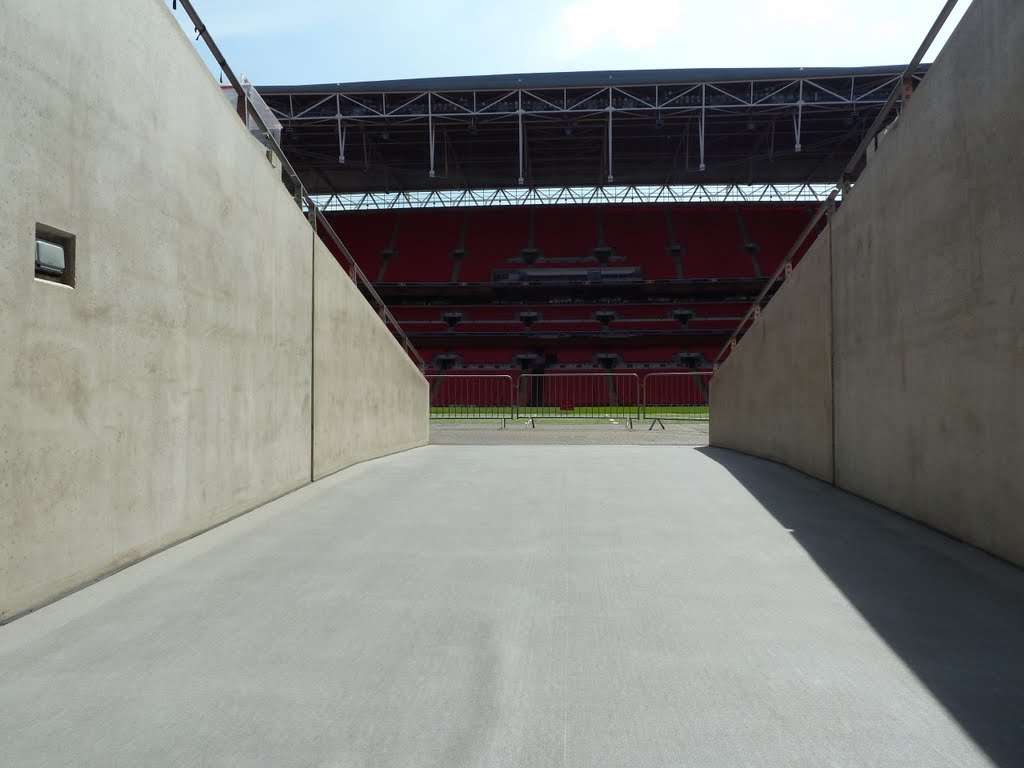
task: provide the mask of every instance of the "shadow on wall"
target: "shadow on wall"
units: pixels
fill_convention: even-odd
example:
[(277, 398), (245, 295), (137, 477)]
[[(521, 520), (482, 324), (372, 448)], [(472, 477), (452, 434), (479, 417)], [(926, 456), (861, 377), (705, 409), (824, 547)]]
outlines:
[(903, 517), (784, 466), (721, 448), (700, 448), (701, 452), (725, 468), (785, 527), (852, 604), (999, 768), (1024, 767), (1024, 571)]

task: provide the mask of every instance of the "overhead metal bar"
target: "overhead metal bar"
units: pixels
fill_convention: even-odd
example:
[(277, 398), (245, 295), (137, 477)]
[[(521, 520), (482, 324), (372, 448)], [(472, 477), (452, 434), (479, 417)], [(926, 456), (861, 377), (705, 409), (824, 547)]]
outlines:
[(864, 156), (868, 147), (882, 129), (900, 95), (905, 93), (904, 87), (911, 83), (925, 55), (959, 0), (948, 0), (919, 47), (912, 60), (903, 73), (898, 87), (892, 89), (884, 104), (845, 169), (840, 184), (846, 184)]
[(393, 330), (405, 350), (418, 364), (421, 370), (425, 370), (426, 364), (369, 280), (363, 272), (314, 199), (307, 192), (299, 175), (283, 151), (260, 113), (249, 101), (242, 83), (231, 68), (190, 0), (178, 0), (194, 26), (198, 35), (208, 47), (216, 62), (238, 95), (239, 102), (243, 107), (242, 120), (247, 118), (257, 125), (265, 146), (280, 162), (285, 177), (292, 183), (295, 197), (316, 232), (326, 235), (348, 264), (350, 276), (356, 284), (364, 289), (372, 306), (376, 309), (383, 322)]
[(827, 198), (834, 184), (794, 184), (722, 185), (605, 185), (585, 187), (517, 187), (486, 189), (453, 189), (420, 191), (337, 193), (313, 197), (323, 211), (348, 211), (466, 207), (490, 207), (516, 205), (553, 205), (599, 203), (642, 205), (684, 203), (716, 204), (729, 203), (818, 203)]
[[(427, 108), (428, 96), (432, 96), (437, 103), (434, 114), (464, 119), (489, 115), (515, 116), (521, 107), (529, 115), (556, 115), (570, 113), (594, 114), (605, 111), (605, 106), (596, 104), (595, 99), (610, 89), (599, 89), (561, 105), (552, 92), (536, 90), (515, 90), (498, 93), (425, 91), (397, 94), (385, 91), (368, 95), (381, 102), (388, 96), (402, 100), (383, 111), (342, 92), (298, 97), (292, 94), (276, 96), (272, 93), (264, 97), (283, 121), (306, 122), (324, 118), (322, 107), (338, 94), (345, 100), (344, 117), (374, 122), (398, 116), (426, 118), (429, 114)], [(782, 107), (796, 107), (802, 99), (801, 92), (805, 87), (812, 93), (804, 103), (810, 106), (851, 106), (859, 104), (883, 104), (885, 100), (879, 93), (886, 93), (896, 74), (883, 78), (873, 77), (859, 89), (855, 77), (849, 95), (841, 95), (839, 85), (850, 83), (849, 77), (826, 80), (798, 79), (767, 85), (753, 81), (743, 84), (729, 83), (733, 90), (726, 90), (716, 82), (686, 84), (680, 93), (665, 85), (650, 88), (649, 92), (633, 93), (611, 89), (619, 97), (612, 107), (618, 111), (644, 113), (675, 108), (684, 111), (702, 106), (718, 110), (776, 110)], [(281, 104), (298, 99), (314, 99), (297, 112), (282, 109)]]
[(883, 106), (844, 169), (843, 175), (828, 196), (821, 204), (788, 253), (752, 304), (714, 360), (715, 366), (736, 346), (738, 337), (743, 333), (747, 322), (752, 317), (760, 318), (762, 301), (781, 276), (792, 271), (794, 258), (806, 242), (824, 216), (832, 211), (839, 196), (851, 193), (854, 174), (864, 157), (868, 148), (882, 130), (900, 96), (907, 96), (921, 66), (924, 56), (930, 48), (942, 27), (959, 0), (947, 0), (944, 6), (897, 83), (891, 90)]

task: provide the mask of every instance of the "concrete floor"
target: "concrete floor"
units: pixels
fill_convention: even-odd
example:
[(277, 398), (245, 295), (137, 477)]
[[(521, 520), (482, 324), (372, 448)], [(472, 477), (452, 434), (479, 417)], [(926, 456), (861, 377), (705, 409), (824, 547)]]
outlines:
[(724, 451), (666, 446), (432, 446), (351, 468), (129, 569), (0, 629), (0, 764), (14, 766), (582, 766), (894, 766), (1021, 766), (1024, 759), (1024, 573), (783, 467)]
[(632, 430), (623, 422), (595, 422), (567, 420), (537, 421), (532, 429), (525, 420), (509, 421), (504, 429), (498, 421), (482, 422), (432, 421), (430, 427), (430, 443), (438, 445), (681, 445), (704, 446), (708, 445), (709, 429), (708, 422), (681, 422), (665, 421), (661, 426), (641, 421), (635, 422)]

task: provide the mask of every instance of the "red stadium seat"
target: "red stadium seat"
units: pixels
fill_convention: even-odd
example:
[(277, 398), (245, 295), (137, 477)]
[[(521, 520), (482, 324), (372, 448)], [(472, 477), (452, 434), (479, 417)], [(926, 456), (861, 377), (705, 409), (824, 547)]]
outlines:
[[(392, 312), (430, 365), (447, 358), (451, 373), (505, 372), (518, 377), (523, 357), (529, 370), (600, 371), (609, 364), (617, 371), (655, 371), (707, 369), (742, 317), (765, 279), (780, 263), (813, 212), (803, 205), (740, 205), (637, 206), (633, 205), (511, 207), (392, 211), (331, 214), (334, 225), (369, 278), (393, 287), (388, 295), (420, 304), (394, 304)], [(587, 280), (592, 270), (635, 268), (651, 288), (626, 296), (614, 279)], [(531, 270), (531, 283), (508, 293), (492, 282), (496, 271)], [(579, 269), (579, 282), (547, 287), (536, 275), (553, 270), (563, 281), (566, 269)], [(461, 284), (484, 286), (465, 304), (444, 285), (455, 279)], [(419, 284), (438, 285), (432, 294), (404, 294)], [(453, 313), (460, 317), (453, 325), (445, 316)], [(531, 246), (536, 250), (525, 260), (523, 251)], [(530, 323), (519, 319), (524, 313), (535, 318)]]

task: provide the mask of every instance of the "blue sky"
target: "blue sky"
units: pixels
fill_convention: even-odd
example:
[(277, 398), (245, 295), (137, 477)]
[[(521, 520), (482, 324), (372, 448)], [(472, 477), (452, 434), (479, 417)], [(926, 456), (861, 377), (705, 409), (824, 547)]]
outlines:
[[(351, 3), (336, 0), (192, 0), (233, 68), (257, 84), (299, 84), (457, 75), (615, 69), (787, 66), (851, 66), (903, 63), (910, 59), (943, 5), (945, 0), (552, 0), (514, 0), (510, 2), (453, 0), (366, 2)], [(932, 59), (970, 3), (961, 0), (927, 60)], [(181, 7), (175, 16), (192, 31)]]

